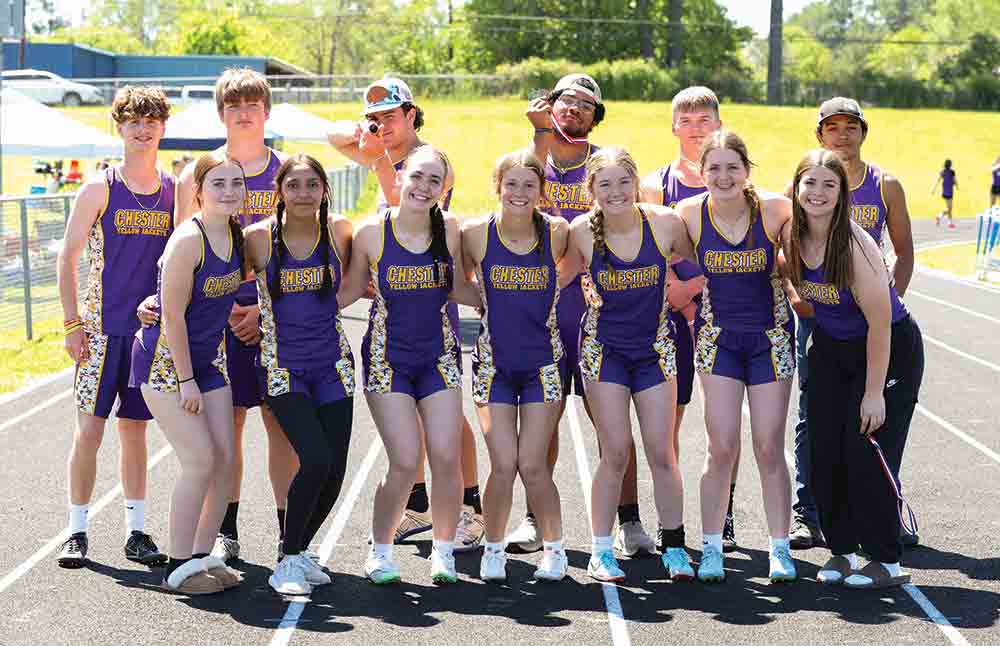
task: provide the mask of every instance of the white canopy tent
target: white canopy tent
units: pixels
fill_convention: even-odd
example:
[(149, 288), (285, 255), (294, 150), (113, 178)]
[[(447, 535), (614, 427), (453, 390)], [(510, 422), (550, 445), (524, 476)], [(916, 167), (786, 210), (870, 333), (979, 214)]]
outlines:
[(272, 107), (266, 127), (283, 140), (293, 141), (327, 143), (327, 132), (334, 122), (315, 115), (296, 106), (288, 103), (282, 103)]
[[(166, 125), (166, 131), (160, 146), (160, 150), (210, 150), (220, 147), (225, 143), (226, 131), (218, 116), (215, 103), (210, 102), (194, 104), (182, 111), (171, 116)], [(277, 140), (326, 143), (327, 133), (333, 122), (317, 116), (288, 103), (281, 103), (272, 107), (268, 120), (265, 125), (265, 141), (270, 145)]]
[(121, 140), (70, 118), (56, 110), (35, 101), (13, 89), (3, 88), (0, 97), (0, 138), (3, 154), (13, 156), (50, 156), (80, 158), (122, 156), (123, 146)]

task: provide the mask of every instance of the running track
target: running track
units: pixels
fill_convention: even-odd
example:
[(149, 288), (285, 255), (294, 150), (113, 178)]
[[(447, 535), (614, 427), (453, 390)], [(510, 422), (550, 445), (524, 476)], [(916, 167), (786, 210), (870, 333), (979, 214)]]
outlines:
[[(561, 495), (571, 577), (557, 585), (540, 585), (529, 581), (539, 554), (510, 558), (508, 585), (487, 585), (478, 580), (478, 555), (459, 557), (460, 584), (440, 589), (431, 585), (426, 561), (430, 537), (396, 548), (405, 583), (387, 590), (371, 586), (360, 576), (375, 486), (387, 465), (364, 399), (358, 398), (348, 477), (340, 501), (319, 536), (335, 581), (304, 603), (278, 598), (265, 583), (274, 561), (276, 524), (265, 472), (265, 440), (257, 413), (248, 422), (241, 532), (245, 561), (234, 564), (246, 576), (242, 587), (216, 597), (187, 599), (158, 592), (159, 575), (124, 560), (122, 500), (116, 477), (117, 440), (110, 429), (100, 456), (90, 535), (90, 569), (71, 571), (58, 569), (52, 556), (65, 531), (65, 462), (74, 423), (68, 373), (17, 396), (0, 398), (0, 483), (6, 495), (0, 510), (0, 645), (238, 644), (242, 646), (281, 644), (535, 644), (572, 640), (577, 644), (783, 644), (840, 643), (895, 644), (1000, 644), (1000, 497), (1000, 410), (995, 403), (1000, 370), (1000, 293), (919, 272), (905, 300), (925, 333), (927, 364), (921, 402), (913, 424), (903, 470), (904, 491), (919, 516), (922, 546), (905, 554), (904, 567), (914, 575), (911, 587), (887, 592), (852, 592), (820, 586), (812, 580), (827, 555), (822, 549), (796, 553), (802, 582), (777, 587), (767, 583), (767, 542), (759, 486), (747, 429), (736, 503), (741, 552), (727, 558), (727, 581), (719, 587), (666, 582), (659, 559), (622, 560), (630, 579), (622, 586), (601, 586), (585, 576), (590, 538), (585, 497), (597, 454), (594, 433), (578, 401), (569, 406), (560, 429), (562, 452), (556, 475)], [(700, 546), (697, 482), (705, 448), (698, 393), (681, 430), (688, 546)], [(148, 530), (165, 545), (168, 490), (179, 470), (160, 433), (150, 428), (150, 491), (147, 504)], [(940, 232), (923, 220), (915, 223), (917, 246), (974, 237), (974, 224), (965, 220), (956, 231)], [(640, 464), (641, 505), (647, 528), (656, 527), (648, 470)], [(355, 306), (344, 321), (356, 352), (364, 329), (365, 307)], [(485, 446), (479, 438), (479, 470), (484, 481), (489, 469)], [(471, 340), (476, 325), (469, 319), (462, 324), (465, 342)], [(790, 448), (796, 406), (793, 395), (787, 434)], [(523, 492), (517, 487), (514, 521), (523, 504)], [(467, 384), (465, 410), (475, 425)]]

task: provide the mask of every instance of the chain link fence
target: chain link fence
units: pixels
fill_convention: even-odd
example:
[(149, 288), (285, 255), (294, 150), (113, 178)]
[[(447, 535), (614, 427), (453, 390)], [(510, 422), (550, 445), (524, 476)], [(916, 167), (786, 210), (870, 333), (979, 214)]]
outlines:
[[(26, 339), (32, 340), (35, 324), (62, 315), (57, 279), (57, 263), (75, 193), (0, 198), (0, 331), (7, 333), (22, 329)], [(333, 195), (331, 208), (334, 212), (347, 213), (353, 211), (364, 190), (368, 172), (367, 168), (352, 164), (327, 173)], [(82, 304), (89, 265), (88, 253), (84, 251), (78, 263), (78, 300)]]

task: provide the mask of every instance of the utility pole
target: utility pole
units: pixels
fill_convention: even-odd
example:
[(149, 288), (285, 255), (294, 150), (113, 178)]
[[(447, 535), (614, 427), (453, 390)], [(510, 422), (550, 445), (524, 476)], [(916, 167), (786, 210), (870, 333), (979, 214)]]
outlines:
[(771, 0), (769, 43), (769, 55), (767, 85), (767, 98), (768, 104), (775, 105), (782, 103), (783, 84), (782, 79), (782, 40), (783, 6), (782, 0)]

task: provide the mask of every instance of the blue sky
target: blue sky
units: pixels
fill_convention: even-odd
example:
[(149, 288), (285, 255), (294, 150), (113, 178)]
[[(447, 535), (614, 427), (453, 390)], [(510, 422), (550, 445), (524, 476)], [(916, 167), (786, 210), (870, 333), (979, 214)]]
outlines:
[[(769, 32), (770, 12), (770, 0), (720, 0), (720, 4), (726, 7), (730, 18), (734, 19), (739, 24), (753, 28), (758, 35), (765, 36)], [(809, 4), (814, 0), (783, 0), (783, 13), (785, 19), (798, 12), (805, 6)]]

